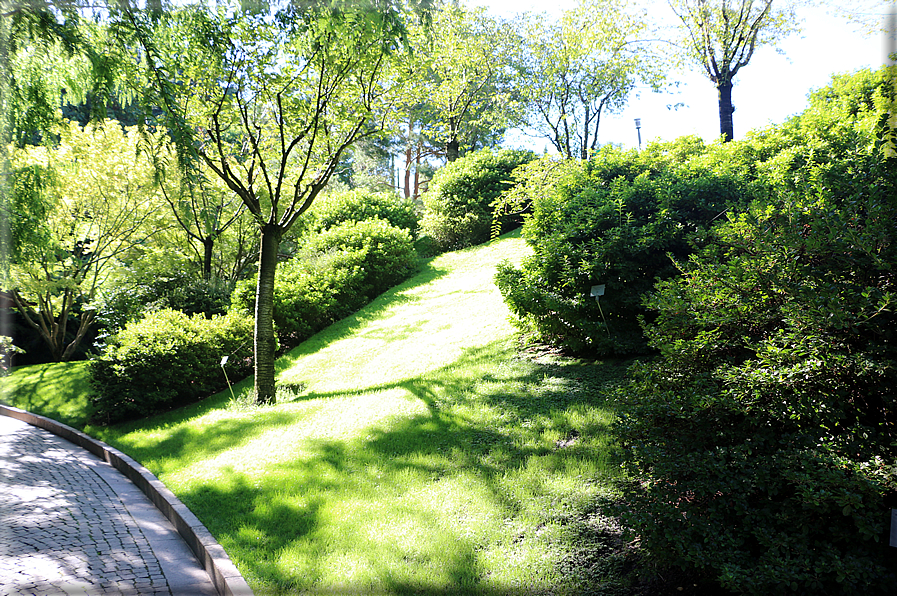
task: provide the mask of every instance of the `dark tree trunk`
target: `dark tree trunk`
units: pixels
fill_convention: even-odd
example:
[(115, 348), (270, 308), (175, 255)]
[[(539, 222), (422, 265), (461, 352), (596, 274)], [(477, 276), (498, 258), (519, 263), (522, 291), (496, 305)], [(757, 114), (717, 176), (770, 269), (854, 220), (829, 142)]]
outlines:
[(415, 162), (414, 184), (413, 191), (413, 198), (417, 199), (419, 195), (419, 191), (420, 179), (419, 175), (420, 171), (421, 155), (421, 147), (419, 143), (417, 146)]
[(213, 252), (214, 243), (214, 239), (212, 236), (208, 236), (203, 239), (204, 252), (203, 263), (203, 278), (208, 282), (211, 278), (211, 272)]
[(410, 198), (411, 194), (410, 181), (410, 174), (412, 154), (413, 150), (411, 145), (411, 141), (413, 137), (413, 122), (409, 120), (408, 129), (408, 145), (406, 148), (405, 157), (404, 194), (405, 198)]
[(720, 132), (726, 142), (733, 140), (734, 136), (733, 121), (732, 115), (734, 111), (732, 103), (732, 84), (729, 80), (728, 82), (717, 84), (718, 96), (720, 127)]
[(448, 162), (452, 162), (459, 158), (460, 154), (460, 146), (459, 142), (457, 138), (453, 138), (448, 141), (446, 148), (446, 157)]
[(256, 403), (260, 405), (273, 404), (275, 400), (275, 364), (276, 342), (273, 319), (274, 299), (274, 286), (279, 246), (282, 232), (279, 226), (266, 224), (261, 231), (256, 301), (254, 347), (255, 357), (254, 368)]

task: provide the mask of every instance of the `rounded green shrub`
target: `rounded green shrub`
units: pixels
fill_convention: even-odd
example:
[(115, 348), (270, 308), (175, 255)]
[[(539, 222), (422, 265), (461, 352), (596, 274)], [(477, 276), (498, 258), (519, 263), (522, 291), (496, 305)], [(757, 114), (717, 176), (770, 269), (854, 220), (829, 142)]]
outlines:
[[(372, 220), (361, 222), (350, 222), (337, 225), (319, 234), (305, 236), (305, 245), (294, 258), (278, 266), (274, 294), (274, 320), (282, 345), (296, 345), (318, 331), (360, 309), (384, 291), (408, 278), (416, 267), (417, 256), (409, 233), (382, 220)], [(233, 308), (251, 311), (254, 307), (255, 285), (251, 280), (238, 283), (231, 300)]]
[(405, 230), (393, 226), (382, 220), (371, 220), (358, 222), (349, 222), (336, 226), (308, 239), (303, 258), (312, 259), (334, 251), (356, 251), (364, 254), (363, 267), (365, 275), (359, 291), (370, 300), (384, 291), (408, 278), (416, 266), (417, 257), (410, 234)]
[[(741, 174), (745, 162), (730, 147), (706, 146), (699, 139), (688, 137), (673, 142), (652, 144), (642, 153), (605, 147), (588, 162), (574, 161), (555, 165), (536, 162), (521, 169), (518, 180), (530, 212), (526, 217), (522, 233), (534, 252), (519, 269), (502, 264), (495, 281), (523, 330), (542, 341), (553, 343), (575, 353), (618, 355), (642, 352), (647, 349), (638, 318), (646, 313), (641, 301), (658, 280), (678, 275), (677, 262), (686, 258), (730, 208), (744, 205), (760, 191)], [(591, 293), (592, 286), (604, 286), (604, 294), (597, 299)]]
[(253, 338), (253, 319), (245, 314), (235, 313), (207, 318), (201, 315), (189, 315), (169, 308), (150, 313), (139, 321), (127, 324), (119, 333), (107, 339), (105, 351), (90, 360), (91, 383), (93, 390), (93, 419), (100, 423), (110, 423), (141, 417), (190, 403), (226, 387), (226, 380), (221, 367), (222, 356), (229, 356), (225, 367), (230, 380), (244, 378), (252, 370)]
[(389, 192), (378, 192), (362, 189), (355, 189), (333, 194), (316, 204), (312, 211), (315, 219), (314, 229), (319, 232), (344, 223), (358, 222), (377, 219), (386, 221), (394, 227), (406, 230), (413, 238), (417, 237), (420, 218), (417, 207), (413, 201)]
[[(422, 198), (425, 210), (421, 223), (422, 233), (430, 237), (440, 251), (453, 250), (482, 243), (489, 239), (493, 218), (493, 204), (512, 184), (511, 174), (517, 167), (534, 159), (533, 152), (518, 150), (497, 150), (483, 149), (455, 160), (437, 171)], [(520, 219), (506, 215), (501, 224), (505, 231), (520, 225)]]

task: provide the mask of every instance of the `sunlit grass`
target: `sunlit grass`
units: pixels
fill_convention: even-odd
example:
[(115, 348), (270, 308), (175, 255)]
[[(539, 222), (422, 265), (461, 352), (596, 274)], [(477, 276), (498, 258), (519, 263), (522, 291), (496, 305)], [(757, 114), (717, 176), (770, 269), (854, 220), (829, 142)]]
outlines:
[(78, 428), (86, 424), (88, 413), (89, 378), (86, 361), (75, 362), (39, 364), (14, 369), (9, 376), (0, 378), (0, 399), (3, 403), (49, 417)]
[[(275, 407), (249, 407), (223, 393), (191, 407), (137, 423), (90, 431), (136, 458), (160, 477), (211, 530), (255, 590), (261, 593), (382, 594), (545, 594), (613, 593), (618, 576), (595, 505), (611, 492), (607, 427), (613, 416), (602, 395), (626, 373), (619, 364), (521, 357), (505, 306), (492, 282), (496, 264), (504, 259), (519, 260), (528, 250), (516, 235), (481, 247), (435, 258), (417, 277), (390, 292), (360, 312), (307, 341), (279, 361), (279, 377), (286, 390)], [(233, 388), (238, 395), (249, 388), (246, 381)], [(601, 565), (594, 559), (605, 551)]]

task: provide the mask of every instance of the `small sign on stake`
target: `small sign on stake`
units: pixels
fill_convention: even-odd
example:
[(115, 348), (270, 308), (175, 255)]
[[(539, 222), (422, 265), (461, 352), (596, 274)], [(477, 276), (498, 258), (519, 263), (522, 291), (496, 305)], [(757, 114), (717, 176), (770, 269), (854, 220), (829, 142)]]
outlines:
[(590, 296), (594, 297), (601, 313), (602, 319), (604, 322), (606, 330), (609, 336), (611, 335), (602, 309), (600, 303), (600, 297), (605, 295), (606, 284), (599, 284), (591, 287)]
[(232, 395), (232, 399), (236, 400), (235, 399), (234, 393), (230, 382), (226, 372), (225, 366), (228, 361), (229, 357), (228, 355), (224, 355), (221, 360), (220, 365), (224, 373), (225, 378), (228, 384), (230, 391)]

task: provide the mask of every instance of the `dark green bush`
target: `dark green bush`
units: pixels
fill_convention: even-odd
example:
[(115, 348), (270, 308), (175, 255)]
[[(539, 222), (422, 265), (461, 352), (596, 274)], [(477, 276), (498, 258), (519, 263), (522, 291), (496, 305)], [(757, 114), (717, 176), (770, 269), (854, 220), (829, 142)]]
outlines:
[(313, 229), (319, 232), (346, 222), (358, 222), (377, 219), (383, 220), (395, 227), (408, 231), (412, 238), (417, 238), (420, 217), (413, 201), (389, 192), (377, 192), (361, 189), (355, 189), (328, 196), (313, 208), (314, 224)]
[[(312, 234), (304, 238), (305, 244), (296, 257), (278, 266), (274, 296), (274, 320), (283, 346), (295, 345), (336, 321), (360, 309), (384, 291), (408, 278), (416, 266), (417, 256), (409, 233), (382, 220), (373, 220), (357, 223), (343, 223), (316, 235)], [(250, 311), (254, 308), (255, 290), (254, 282), (239, 282), (232, 298), (233, 307)]]
[(190, 316), (175, 310), (166, 309), (150, 313), (140, 321), (127, 324), (120, 332), (108, 339), (105, 351), (90, 360), (91, 382), (93, 390), (93, 420), (105, 424), (145, 416), (190, 403), (226, 387), (226, 380), (220, 364), (222, 356), (228, 356), (227, 373), (231, 380), (239, 380), (251, 372), (253, 348), (253, 319), (247, 315), (235, 313), (207, 318), (201, 315)]
[(661, 283), (646, 304), (658, 316), (644, 327), (651, 343), (662, 355), (655, 361), (635, 368), (613, 431), (623, 449), (624, 466), (634, 481), (625, 486), (622, 519), (640, 536), (642, 545), (662, 562), (697, 568), (739, 594), (894, 594), (897, 590), (897, 558), (887, 542), (891, 508), (897, 507), (897, 394), (897, 247), (894, 224), (897, 219), (897, 162), (882, 159), (867, 123), (879, 120), (874, 112), (852, 120), (832, 104), (828, 110), (812, 109), (771, 136), (779, 140), (800, 130), (805, 144), (786, 142), (762, 164), (773, 179), (774, 195), (715, 230), (709, 246), (682, 265), (685, 275)]
[[(671, 143), (652, 144), (642, 153), (606, 147), (588, 161), (553, 165), (537, 162), (523, 168), (517, 192), (510, 195), (510, 202), (531, 203), (522, 233), (535, 253), (518, 269), (506, 264), (500, 267), (495, 281), (523, 329), (540, 340), (553, 343), (575, 352), (622, 355), (647, 349), (637, 318), (645, 312), (641, 301), (657, 280), (677, 275), (676, 261), (684, 260), (731, 207), (745, 205), (749, 198), (765, 191), (743, 175), (751, 156), (727, 146), (707, 147), (697, 138), (683, 138)], [(605, 285), (605, 294), (597, 301), (589, 293), (592, 286)]]
[(107, 333), (112, 333), (124, 327), (127, 323), (137, 321), (150, 312), (166, 309), (177, 310), (189, 315), (202, 314), (208, 317), (226, 313), (229, 301), (229, 291), (220, 285), (200, 278), (187, 272), (172, 271), (158, 276), (135, 280), (118, 285), (106, 291), (104, 301), (98, 312), (98, 321)]
[[(492, 203), (512, 184), (511, 174), (515, 168), (534, 159), (534, 155), (531, 151), (483, 149), (466, 155), (448, 164), (437, 171), (422, 198), (425, 208), (424, 217), (421, 223), (422, 233), (430, 237), (440, 251), (453, 250), (479, 244), (489, 240), (493, 217)], [(504, 232), (520, 225), (520, 219), (507, 215), (501, 223)]]

